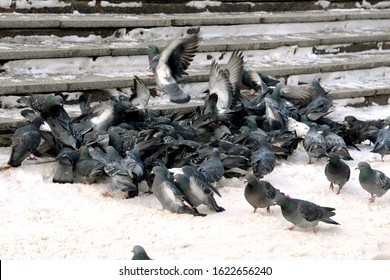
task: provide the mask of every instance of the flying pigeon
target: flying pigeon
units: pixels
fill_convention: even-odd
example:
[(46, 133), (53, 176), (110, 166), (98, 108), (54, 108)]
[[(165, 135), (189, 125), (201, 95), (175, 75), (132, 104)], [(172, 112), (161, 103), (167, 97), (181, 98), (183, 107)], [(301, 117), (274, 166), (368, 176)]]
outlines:
[(170, 172), (166, 167), (160, 166), (156, 166), (152, 168), (152, 172), (155, 176), (153, 181), (152, 188), (153, 192), (163, 208), (173, 213), (184, 214), (191, 214), (195, 216), (206, 216), (200, 213), (191, 205), (189, 201), (186, 197), (178, 188), (173, 181), (169, 176)]
[(282, 193), (276, 197), (276, 203), (281, 207), (283, 218), (295, 225), (287, 229), (291, 230), (296, 227), (307, 228), (313, 228), (313, 231), (316, 232), (315, 228), (320, 221), (326, 223), (330, 224), (339, 225), (340, 224), (330, 218), (335, 215), (335, 208), (327, 207), (323, 207), (309, 201), (291, 198), (290, 196), (286, 196)]
[(191, 63), (198, 49), (198, 43), (199, 39), (197, 35), (193, 35), (191, 36), (178, 38), (173, 41), (161, 52), (157, 46), (153, 45), (148, 47), (148, 55), (150, 68), (153, 72), (158, 88), (165, 93), (169, 95), (171, 102), (178, 103), (187, 103), (190, 101), (191, 97), (178, 86), (177, 81), (179, 79), (184, 75), (188, 75), (185, 71)]
[(134, 76), (134, 89), (135, 93), (131, 96), (130, 101), (134, 107), (135, 106), (141, 109), (147, 108), (150, 97), (150, 91), (149, 89), (143, 80), (137, 76)]
[(339, 189), (338, 188), (337, 194), (340, 194), (340, 192), (344, 185), (349, 181), (350, 177), (350, 168), (344, 161), (340, 159), (340, 157), (337, 153), (333, 152), (330, 152), (328, 156), (329, 156), (328, 162), (326, 166), (325, 167), (325, 174), (327, 178), (327, 179), (330, 183), (330, 188), (333, 192), (334, 188), (334, 184), (338, 185)]
[(224, 167), (222, 161), (221, 162), (220, 152), (218, 148), (214, 148), (213, 147), (211, 156), (203, 161), (199, 166), (198, 169), (206, 178), (208, 182), (212, 184), (219, 181), (223, 176), (224, 172)]
[(73, 172), (78, 161), (80, 156), (79, 152), (72, 148), (68, 147), (63, 147), (59, 153), (56, 158), (57, 164), (55, 173), (52, 179), (53, 183), (73, 183), (74, 179), (74, 172)]
[(375, 153), (379, 153), (381, 156), (382, 163), (384, 160), (384, 156), (390, 154), (390, 127), (387, 128), (384, 128), (380, 130), (375, 141), (373, 150), (371, 152)]
[(318, 159), (322, 157), (326, 157), (327, 155), (326, 148), (327, 148), (325, 139), (320, 133), (317, 125), (316, 124), (312, 124), (309, 129), (309, 130), (304, 137), (303, 142), (303, 146), (309, 157), (309, 162), (307, 163), (311, 164), (312, 162), (312, 158), (316, 158)]
[(371, 203), (375, 202), (376, 197), (382, 197), (390, 188), (390, 178), (381, 171), (380, 170), (372, 169), (368, 162), (359, 162), (356, 169), (360, 169), (359, 177), (359, 181), (362, 188), (371, 194), (369, 201)]
[(143, 247), (139, 245), (135, 245), (132, 250), (133, 254), (132, 260), (152, 260), (148, 255)]
[(275, 200), (276, 196), (280, 194), (280, 190), (273, 187), (272, 184), (267, 181), (257, 179), (255, 175), (249, 173), (245, 176), (247, 183), (244, 192), (244, 196), (248, 203), (254, 208), (254, 212), (256, 212), (257, 208), (266, 208), (267, 212), (270, 213), (270, 207), (276, 204)]
[(12, 148), (8, 164), (14, 167), (17, 167), (21, 165), (22, 161), (35, 152), (39, 145), (41, 141), (41, 136), (39, 128), (44, 122), (43, 117), (36, 117), (32, 122), (15, 130), (15, 131), (11, 139), (12, 143), (11, 148)]

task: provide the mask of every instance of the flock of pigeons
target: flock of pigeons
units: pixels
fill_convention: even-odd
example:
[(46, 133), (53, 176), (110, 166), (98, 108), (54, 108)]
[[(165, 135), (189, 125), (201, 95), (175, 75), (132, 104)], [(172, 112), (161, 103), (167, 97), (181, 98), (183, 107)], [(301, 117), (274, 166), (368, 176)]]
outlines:
[[(213, 60), (210, 70), (209, 90), (206, 94), (204, 106), (200, 106), (188, 113), (175, 113), (165, 116), (156, 116), (147, 106), (150, 95), (149, 89), (139, 77), (134, 77), (135, 90), (132, 95), (123, 95), (91, 105), (90, 98), (83, 94), (79, 100), (81, 115), (72, 119), (64, 108), (64, 98), (60, 95), (34, 95), (22, 99), (29, 108), (22, 110), (22, 115), (30, 121), (28, 125), (18, 128), (12, 138), (12, 150), (8, 164), (16, 168), (31, 154), (38, 156), (56, 156), (56, 168), (52, 182), (61, 183), (83, 182), (91, 184), (108, 180), (113, 189), (120, 189), (128, 199), (139, 195), (139, 184), (144, 180), (163, 207), (171, 212), (205, 216), (196, 209), (200, 205), (206, 205), (216, 212), (225, 211), (216, 201), (215, 195), (219, 196), (218, 181), (223, 177), (245, 177), (245, 198), (255, 209), (279, 205), (284, 217), (295, 226), (313, 229), (320, 222), (339, 225), (331, 217), (335, 215), (334, 208), (320, 206), (308, 201), (291, 198), (262, 178), (274, 170), (277, 158), (287, 159), (302, 141), (310, 162), (323, 156), (329, 159), (324, 171), (330, 183), (331, 190), (338, 184), (338, 194), (350, 177), (350, 168), (344, 161), (353, 160), (348, 149), (359, 149), (356, 145), (368, 140), (374, 144), (372, 152), (381, 154), (382, 161), (390, 152), (390, 120), (362, 121), (347, 115), (343, 123), (335, 122), (326, 117), (334, 108), (331, 95), (316, 80), (309, 84), (292, 86), (258, 72), (244, 69), (243, 53), (235, 50), (224, 67)], [(198, 35), (178, 37), (161, 52), (156, 46), (149, 46), (149, 62), (159, 90), (169, 96), (171, 103), (189, 103), (191, 95), (183, 91), (179, 84), (196, 53), (199, 43)], [(372, 169), (367, 162), (359, 162), (358, 167), (360, 185), (371, 195), (370, 202), (384, 195), (390, 189), (390, 178), (380, 171)]]

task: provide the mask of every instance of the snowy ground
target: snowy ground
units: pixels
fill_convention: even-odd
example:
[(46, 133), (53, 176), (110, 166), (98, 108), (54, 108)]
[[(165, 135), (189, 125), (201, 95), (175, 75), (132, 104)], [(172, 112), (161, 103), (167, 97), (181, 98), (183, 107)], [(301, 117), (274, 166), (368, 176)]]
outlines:
[[(142, 245), (155, 260), (207, 260), (211, 259), (228, 260), (248, 259), (279, 260), (303, 260), (310, 259), (325, 260), (390, 259), (390, 240), (387, 235), (390, 230), (390, 192), (372, 204), (368, 203), (369, 194), (360, 187), (356, 167), (359, 161), (368, 161), (374, 167), (390, 175), (390, 158), (385, 156), (385, 162), (381, 162), (378, 154), (370, 153), (372, 146), (360, 144), (361, 151), (350, 150), (355, 160), (348, 163), (351, 168), (351, 179), (344, 187), (340, 196), (329, 190), (329, 183), (324, 175), (325, 159), (318, 161), (311, 165), (307, 165), (308, 157), (301, 145), (288, 160), (279, 160), (274, 171), (264, 178), (275, 186), (293, 197), (309, 200), (321, 205), (336, 208), (335, 220), (342, 225), (338, 226), (320, 224), (317, 234), (310, 230), (298, 229), (291, 231), (285, 229), (292, 225), (283, 218), (279, 207), (275, 206), (269, 215), (263, 208), (254, 213), (244, 197), (244, 183), (237, 179), (222, 180), (221, 198), (217, 197), (217, 202), (227, 210), (221, 213), (212, 212), (205, 207), (199, 207), (200, 211), (209, 214), (205, 217), (174, 214), (163, 210), (154, 195), (142, 194), (134, 199), (124, 200), (118, 192), (112, 199), (101, 194), (110, 188), (106, 184), (51, 184), (55, 163), (38, 164), (45, 160), (25, 161), (20, 168), (13, 168), (0, 172), (0, 179), (3, 183), (0, 189), (0, 216), (3, 224), (0, 233), (0, 259), (128, 259), (132, 256), (131, 249), (134, 244)], [(335, 111), (329, 117), (340, 122), (345, 115), (352, 114), (362, 119), (373, 119), (389, 117), (390, 105), (359, 108), (345, 107), (346, 102), (339, 100)], [(10, 148), (0, 148), (0, 166), (6, 165)]]

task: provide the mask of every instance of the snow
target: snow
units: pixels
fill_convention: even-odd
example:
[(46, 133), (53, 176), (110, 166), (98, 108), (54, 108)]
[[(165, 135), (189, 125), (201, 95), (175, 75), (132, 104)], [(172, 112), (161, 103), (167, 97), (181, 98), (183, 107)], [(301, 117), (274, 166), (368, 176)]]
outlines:
[(196, 9), (203, 9), (207, 7), (212, 7), (219, 6), (223, 3), (220, 1), (214, 1), (208, 0), (205, 0), (201, 1), (189, 1), (186, 5), (186, 6), (198, 8)]
[[(278, 206), (272, 207), (270, 215), (262, 208), (255, 213), (244, 197), (244, 183), (242, 179), (222, 179), (219, 191), (223, 197), (216, 197), (217, 203), (227, 210), (221, 213), (216, 213), (203, 206), (199, 207), (200, 212), (207, 213), (206, 217), (174, 214), (164, 211), (154, 195), (142, 193), (134, 199), (124, 200), (120, 192), (114, 192), (112, 198), (104, 197), (103, 193), (111, 190), (108, 184), (52, 184), (55, 167), (53, 159), (39, 158), (35, 161), (24, 161), (21, 167), (0, 170), (0, 216), (2, 223), (0, 234), (0, 259), (78, 260), (97, 259), (122, 260), (132, 258), (131, 248), (137, 244), (142, 245), (151, 257), (157, 260), (243, 260), (349, 260), (390, 259), (390, 215), (390, 192), (372, 204), (368, 203), (369, 194), (360, 187), (356, 168), (358, 161), (368, 161), (373, 167), (390, 175), (390, 155), (382, 163), (378, 154), (371, 153), (372, 144), (363, 143), (358, 145), (361, 151), (349, 150), (354, 160), (346, 163), (351, 167), (351, 178), (338, 195), (331, 191), (324, 173), (326, 159), (321, 159), (308, 166), (308, 157), (301, 144), (287, 160), (279, 159), (273, 172), (265, 176), (265, 180), (292, 197), (309, 200), (320, 205), (336, 208), (335, 220), (342, 225), (337, 226), (320, 223), (318, 232), (300, 229), (285, 230), (292, 225), (284, 219)], [(74, 73), (95, 69), (97, 73), (106, 71), (106, 64), (117, 75), (121, 72), (130, 75), (138, 69), (146, 69), (147, 60), (145, 56), (128, 58), (99, 58), (95, 61), (85, 58), (46, 60), (7, 63), (3, 68), (24, 75), (27, 71), (44, 76), (50, 73)], [(292, 46), (269, 51), (246, 52), (246, 64), (253, 66), (271, 65), (283, 61), (290, 64), (292, 60), (309, 62), (320, 60), (309, 48), (298, 48)], [(360, 81), (368, 76), (367, 71), (350, 71), (334, 74), (321, 73), (321, 82), (327, 89), (350, 88), (382, 84), (389, 80), (389, 68), (383, 67), (372, 71), (371, 84), (363, 85)], [(335, 100), (336, 110), (328, 115), (332, 119), (341, 123), (346, 115), (353, 115), (363, 120), (390, 118), (390, 104), (356, 108), (347, 105), (363, 100), (359, 99)], [(359, 22), (352, 21), (346, 25), (338, 22), (326, 26), (319, 24), (300, 32), (334, 32), (341, 29), (354, 30)], [(264, 25), (262, 34), (286, 36), (298, 26), (286, 25)], [(224, 33), (226, 37), (241, 35), (254, 35), (253, 27), (247, 25)], [(183, 30), (172, 28), (170, 35), (155, 29), (156, 33), (144, 35), (150, 38), (165, 36), (166, 41)], [(368, 21), (363, 23), (368, 30), (383, 30), (388, 28), (388, 21), (382, 20), (376, 27)], [(312, 81), (313, 75), (290, 76), (289, 84)], [(0, 152), (0, 166), (5, 166), (9, 158), (10, 147), (1, 147)], [(0, 109), (1, 117), (20, 118), (18, 109), (9, 110)], [(204, 38), (221, 31), (208, 27), (200, 29)], [(135, 32), (123, 35), (128, 41), (140, 39), (140, 34)], [(199, 65), (211, 62), (198, 53), (195, 59)], [(196, 86), (199, 93), (207, 89), (208, 83), (201, 83)], [(191, 1), (194, 5), (218, 3), (218, 1)], [(151, 99), (152, 104), (164, 103), (164, 98)], [(8, 6), (10, 1), (0, 0), (0, 7)], [(334, 56), (320, 56), (329, 63)], [(75, 107), (66, 107), (66, 111), (72, 111)], [(63, 2), (52, 0), (51, 5)], [(141, 190), (148, 189), (143, 182)], [(81, 38), (67, 38), (76, 41)], [(129, 65), (134, 68), (129, 72)], [(16, 100), (8, 100), (11, 104)]]

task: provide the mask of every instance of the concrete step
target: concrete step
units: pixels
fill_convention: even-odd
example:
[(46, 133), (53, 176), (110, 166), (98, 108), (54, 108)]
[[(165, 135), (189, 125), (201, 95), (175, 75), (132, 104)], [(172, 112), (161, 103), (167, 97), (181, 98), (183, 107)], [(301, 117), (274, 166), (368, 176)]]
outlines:
[[(70, 35), (87, 36), (91, 34), (98, 35), (104, 37), (111, 36), (116, 30), (125, 28), (128, 32), (136, 28), (173, 27), (224, 26), (237, 25), (249, 25), (258, 24), (265, 25), (272, 24), (321, 23), (322, 28), (329, 28), (332, 26), (324, 25), (325, 22), (332, 23), (339, 26), (351, 25), (355, 22), (370, 24), (370, 21), (374, 20), (378, 23), (382, 21), (385, 26), (389, 26), (388, 21), (390, 18), (390, 10), (370, 10), (352, 9), (350, 10), (308, 11), (300, 12), (286, 12), (268, 13), (264, 12), (240, 13), (235, 12), (231, 13), (203, 13), (181, 14), (140, 15), (128, 14), (32, 14), (34, 13), (27, 14), (9, 13), (0, 14), (0, 29), (2, 30), (1, 37), (13, 37), (17, 35), (31, 36), (32, 35), (52, 35), (63, 36)], [(383, 24), (375, 24), (377, 28), (381, 26)], [(274, 33), (278, 33), (279, 29), (274, 29)]]
[[(132, 13), (139, 14), (162, 13), (180, 13), (211, 12), (232, 12), (239, 11), (243, 12), (264, 11), (294, 11), (311, 10), (335, 8), (340, 9), (351, 8), (355, 8), (357, 4), (355, 1), (339, 0), (335, 0), (327, 2), (321, 2), (305, 0), (284, 1), (276, 0), (253, 0), (249, 2), (246, 0), (221, 0), (199, 1), (177, 0), (173, 1), (161, 0), (139, 0), (135, 1), (127, 0), (69, 0), (47, 1), (42, 0), (26, 1), (11, 1), (10, 0), (0, 2), (0, 12), (9, 13), (13, 12), (26, 13), (30, 12), (35, 13), (73, 13), (77, 12), (82, 13)], [(377, 0), (373, 0), (369, 2), (374, 6)]]

